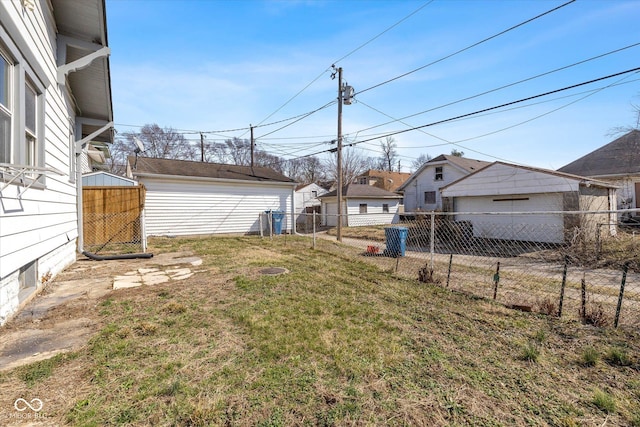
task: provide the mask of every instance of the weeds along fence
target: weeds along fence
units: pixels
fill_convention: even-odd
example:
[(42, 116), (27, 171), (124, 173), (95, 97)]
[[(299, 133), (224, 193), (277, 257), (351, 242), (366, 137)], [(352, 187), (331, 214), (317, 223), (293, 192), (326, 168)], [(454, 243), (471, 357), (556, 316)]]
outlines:
[(640, 322), (640, 228), (617, 222), (619, 212), (481, 213), (420, 213), (396, 215), (390, 221), (388, 215), (367, 214), (343, 216), (340, 240), (335, 227), (327, 227), (322, 224), (337, 224), (337, 219), (324, 216), (319, 223), (317, 214), (305, 223), (317, 226), (296, 229), (299, 234), (309, 233), (315, 239), (329, 239), (338, 243), (328, 247), (345, 255), (369, 262), (402, 276), (500, 302), (512, 308), (555, 316), (575, 318), (597, 326), (639, 326)]

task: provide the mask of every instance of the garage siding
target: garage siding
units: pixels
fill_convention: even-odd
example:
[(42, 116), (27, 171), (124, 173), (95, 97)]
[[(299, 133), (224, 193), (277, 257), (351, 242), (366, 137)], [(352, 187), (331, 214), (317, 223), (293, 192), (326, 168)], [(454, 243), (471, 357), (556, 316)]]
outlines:
[(473, 225), (474, 237), (555, 243), (562, 243), (564, 239), (564, 220), (562, 214), (530, 214), (512, 215), (508, 212), (530, 212), (561, 211), (563, 204), (563, 195), (556, 193), (551, 194), (538, 194), (520, 195), (516, 197), (461, 197), (454, 200), (456, 212), (479, 213), (500, 213), (479, 215), (459, 214), (455, 216), (457, 221), (470, 221)]
[(150, 236), (167, 235), (203, 235), (225, 233), (260, 233), (259, 215), (266, 210), (277, 210), (286, 212), (286, 228), (290, 228), (292, 185), (269, 184), (197, 182), (191, 181), (148, 179), (139, 179), (147, 188), (145, 207), (145, 220), (146, 234)]

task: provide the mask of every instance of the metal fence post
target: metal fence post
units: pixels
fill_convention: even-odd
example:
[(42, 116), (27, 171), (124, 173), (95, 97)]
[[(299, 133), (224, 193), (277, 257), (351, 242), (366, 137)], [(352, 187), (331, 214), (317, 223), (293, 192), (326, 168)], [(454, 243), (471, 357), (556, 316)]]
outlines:
[(500, 262), (497, 262), (496, 273), (495, 273), (493, 278), (494, 282), (494, 289), (493, 298), (495, 301), (497, 297), (498, 285), (500, 278), (499, 272), (500, 268)]
[(448, 289), (449, 285), (450, 277), (452, 268), (452, 264), (453, 254), (454, 253), (450, 254), (450, 258), (449, 262), (447, 278), (446, 286)]
[(312, 220), (313, 218), (313, 248), (315, 251), (316, 247), (316, 212), (314, 209)]
[(569, 257), (565, 255), (564, 260), (564, 265), (562, 277), (562, 281), (560, 297), (559, 304), (558, 313), (558, 317), (562, 317), (563, 304), (565, 292), (567, 274)]
[(616, 329), (618, 326), (619, 319), (621, 308), (625, 286), (627, 274), (629, 266), (629, 261), (628, 261), (624, 264), (623, 269), (623, 273), (620, 290), (617, 306), (616, 311), (614, 326)]
[(430, 239), (430, 270), (432, 274), (434, 270), (434, 263), (435, 241), (435, 214), (433, 211), (430, 215), (431, 222)]

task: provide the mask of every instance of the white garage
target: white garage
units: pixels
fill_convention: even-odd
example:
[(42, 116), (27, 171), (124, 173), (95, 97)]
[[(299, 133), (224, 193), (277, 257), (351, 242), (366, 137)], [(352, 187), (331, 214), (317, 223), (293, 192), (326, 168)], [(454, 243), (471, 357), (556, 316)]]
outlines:
[(607, 212), (615, 203), (615, 188), (609, 184), (574, 175), (565, 174), (554, 171), (509, 164), (501, 162), (495, 162), (441, 189), (442, 195), (446, 198), (448, 210), (459, 213), (455, 215), (455, 221), (469, 221), (473, 226), (474, 237), (553, 243), (564, 243), (567, 229), (577, 215), (566, 215), (565, 211), (606, 211), (597, 219), (597, 223), (609, 223), (615, 220)]
[(207, 235), (214, 234), (235, 233), (248, 234), (259, 233), (265, 224), (261, 223), (261, 216), (267, 211), (278, 211), (283, 213), (285, 218), (284, 230), (293, 232), (294, 223), (286, 220), (293, 218), (294, 210), (293, 197), (296, 183), (289, 178), (269, 168), (139, 157), (129, 158), (128, 175), (136, 179), (146, 187), (144, 211), (145, 236)]

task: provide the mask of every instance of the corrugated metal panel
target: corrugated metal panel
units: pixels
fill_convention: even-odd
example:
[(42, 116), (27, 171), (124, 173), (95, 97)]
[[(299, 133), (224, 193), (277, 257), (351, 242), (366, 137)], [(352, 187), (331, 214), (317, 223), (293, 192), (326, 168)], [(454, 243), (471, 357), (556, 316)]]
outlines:
[(147, 189), (145, 205), (145, 226), (147, 235), (179, 235), (233, 233), (256, 233), (260, 232), (259, 215), (268, 209), (284, 211), (288, 216), (291, 212), (292, 200), (292, 187), (275, 184), (254, 185), (241, 183), (237, 184), (228, 184), (205, 182), (158, 180), (148, 179), (140, 179)]

